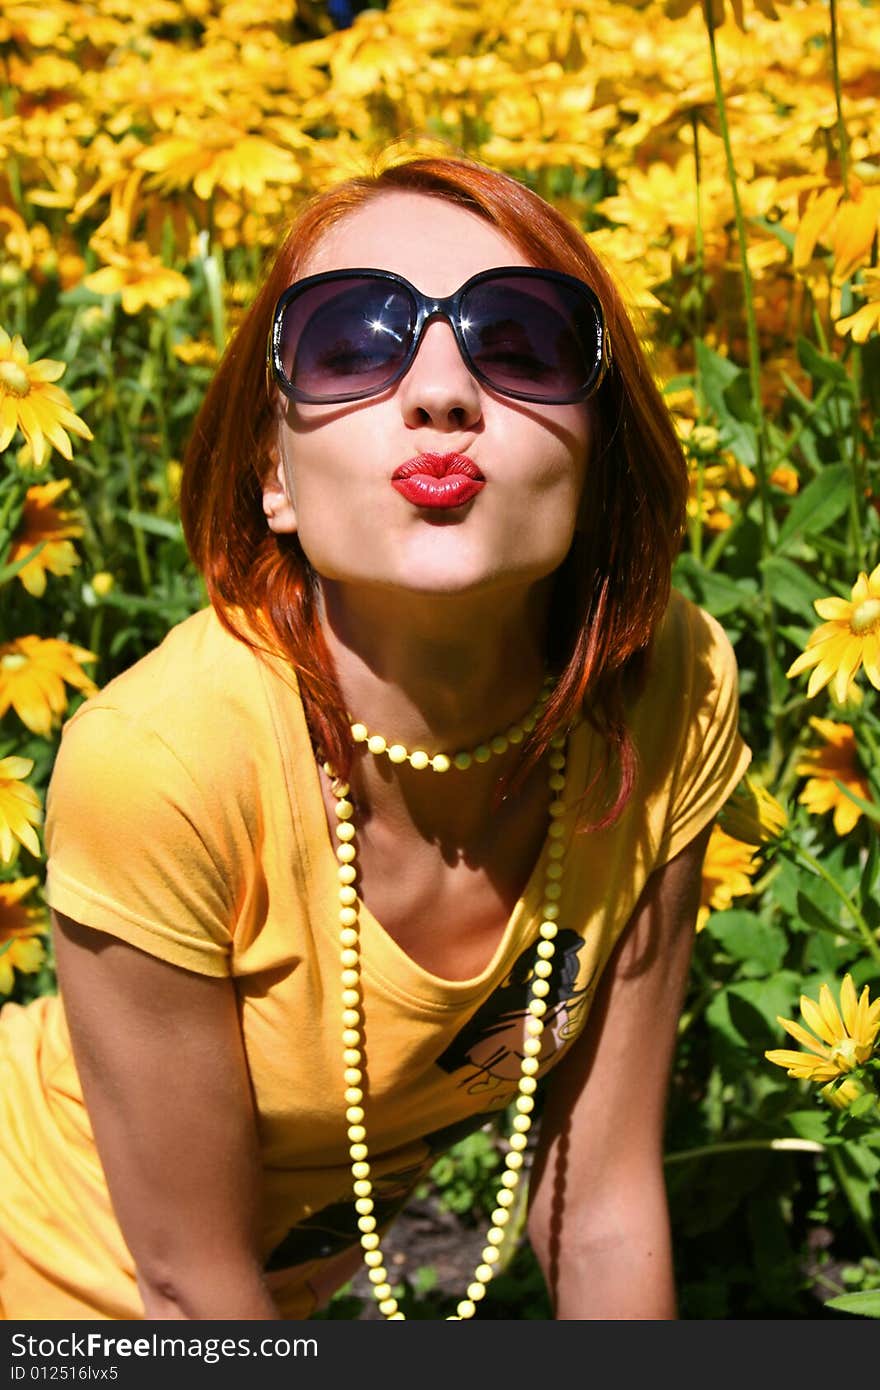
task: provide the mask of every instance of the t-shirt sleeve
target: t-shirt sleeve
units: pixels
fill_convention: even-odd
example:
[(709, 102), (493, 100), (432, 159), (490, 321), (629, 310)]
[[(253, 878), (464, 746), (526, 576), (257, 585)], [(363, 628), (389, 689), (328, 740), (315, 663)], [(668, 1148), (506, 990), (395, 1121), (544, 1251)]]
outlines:
[(100, 705), (83, 706), (65, 727), (50, 782), (46, 818), (47, 875), (46, 896), (51, 908), (85, 925), (120, 938), (150, 954), (199, 973), (215, 976), (230, 975), (232, 905), (229, 875), (203, 795), (178, 756), (155, 729), (118, 710)]
[(747, 769), (752, 755), (739, 730), (738, 670), (731, 642), (716, 619), (689, 602), (680, 614), (679, 650), (676, 669), (684, 694), (677, 755), (674, 764), (665, 819), (656, 860), (658, 865), (670, 860), (715, 817)]

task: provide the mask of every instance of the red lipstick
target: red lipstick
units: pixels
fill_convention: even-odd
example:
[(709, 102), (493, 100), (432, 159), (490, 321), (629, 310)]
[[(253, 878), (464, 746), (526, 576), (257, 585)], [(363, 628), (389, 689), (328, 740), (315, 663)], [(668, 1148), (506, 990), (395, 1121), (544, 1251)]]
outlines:
[(436, 508), (453, 508), (463, 505), (477, 495), (485, 485), (485, 479), (480, 470), (466, 455), (455, 453), (444, 454), (424, 453), (405, 462), (393, 472), (391, 484), (404, 498), (419, 507)]

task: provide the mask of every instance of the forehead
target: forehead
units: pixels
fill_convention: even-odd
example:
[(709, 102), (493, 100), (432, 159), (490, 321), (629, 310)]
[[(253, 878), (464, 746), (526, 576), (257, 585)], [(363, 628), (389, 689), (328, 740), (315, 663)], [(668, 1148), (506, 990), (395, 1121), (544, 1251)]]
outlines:
[(345, 217), (323, 237), (300, 269), (300, 277), (326, 271), (357, 268), (387, 269), (402, 275), (425, 293), (439, 297), (450, 294), (475, 273), (498, 266), (528, 266), (532, 263), (509, 238), (475, 213), (444, 198), (402, 190), (383, 193)]

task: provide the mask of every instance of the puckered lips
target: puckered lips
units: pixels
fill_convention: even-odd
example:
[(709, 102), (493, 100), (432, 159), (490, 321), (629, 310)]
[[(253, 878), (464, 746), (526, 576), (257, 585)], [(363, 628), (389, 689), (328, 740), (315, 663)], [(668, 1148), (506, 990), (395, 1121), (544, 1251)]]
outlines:
[(418, 507), (437, 508), (454, 508), (466, 504), (484, 488), (486, 479), (473, 461), (461, 453), (423, 453), (407, 461), (394, 470), (391, 480), (392, 486), (407, 500)]

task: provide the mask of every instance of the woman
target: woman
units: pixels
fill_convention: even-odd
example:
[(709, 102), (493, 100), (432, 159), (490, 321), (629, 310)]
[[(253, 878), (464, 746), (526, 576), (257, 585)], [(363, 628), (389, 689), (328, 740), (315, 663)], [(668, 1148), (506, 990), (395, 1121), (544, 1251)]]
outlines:
[(714, 816), (749, 762), (737, 729), (736, 671), (730, 646), (715, 621), (669, 590), (671, 566), (682, 532), (687, 477), (675, 436), (614, 286), (574, 228), (516, 181), (463, 160), (417, 159), (329, 190), (300, 217), (220, 367), (192, 434), (181, 497), (185, 534), (213, 601), (79, 710), (66, 727), (50, 790), (46, 842), (61, 997), (2, 1012), (7, 1138), (0, 1164), (0, 1290), (8, 1318), (305, 1318), (366, 1260), (382, 1314), (398, 1317), (380, 1236), (438, 1152), (515, 1101), (516, 1123), (482, 1260), (458, 1302), (458, 1316), (478, 1314), (510, 1216), (533, 1116), (542, 1116), (531, 1178), (529, 1231), (560, 1318), (675, 1318), (676, 1308), (661, 1157), (665, 1098), (699, 892), (701, 860)]

